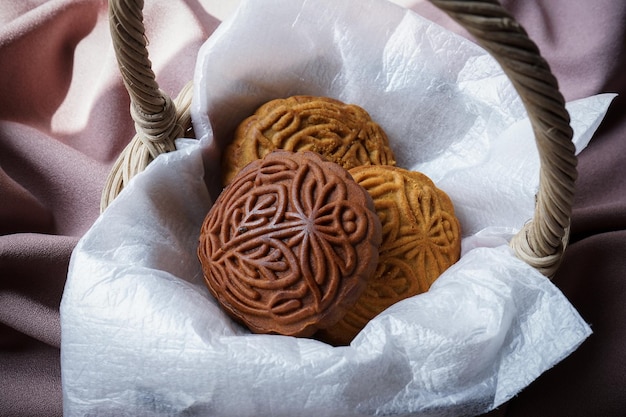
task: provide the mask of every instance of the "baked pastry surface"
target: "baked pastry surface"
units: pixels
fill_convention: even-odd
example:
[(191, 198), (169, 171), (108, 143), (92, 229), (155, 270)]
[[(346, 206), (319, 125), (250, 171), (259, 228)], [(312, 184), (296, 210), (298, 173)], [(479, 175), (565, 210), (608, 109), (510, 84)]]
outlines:
[(273, 333), (296, 336), (311, 336), (316, 330), (336, 323), (357, 300), (376, 268), (381, 237), (381, 226), (370, 195), (355, 182), (345, 169), (311, 152), (296, 153), (285, 151), (276, 151), (247, 165), (222, 192), (207, 215), (201, 229), (198, 252), (208, 289), (228, 313), (255, 333)]
[(306, 150), (315, 152), (347, 169), (363, 165), (395, 165), (395, 158), (390, 148), (386, 134), (364, 109), (356, 105), (346, 104), (332, 98), (309, 96), (293, 96), (288, 98), (272, 100), (259, 107), (254, 114), (247, 118), (238, 126), (231, 144), (225, 149), (222, 159), (223, 185), (228, 184), (240, 169), (254, 160), (260, 159), (273, 150), (282, 149), (297, 152)]
[(461, 229), (450, 198), (424, 174), (390, 166), (365, 166), (349, 170), (356, 182), (367, 190), (374, 200), (375, 209), (382, 223), (383, 237), (379, 252), (379, 262), (373, 277), (357, 302), (338, 323), (320, 334), (320, 338), (335, 344), (348, 344), (369, 321), (389, 306), (405, 298), (425, 292), (443, 272), (460, 258), (461, 242)]

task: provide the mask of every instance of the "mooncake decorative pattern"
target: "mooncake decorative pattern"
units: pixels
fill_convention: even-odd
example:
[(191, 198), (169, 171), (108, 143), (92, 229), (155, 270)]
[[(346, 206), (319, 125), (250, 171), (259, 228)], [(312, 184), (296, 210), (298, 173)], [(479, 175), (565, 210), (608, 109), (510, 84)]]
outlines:
[(223, 156), (223, 183), (228, 184), (239, 170), (252, 161), (260, 159), (273, 150), (282, 149), (295, 152), (304, 151), (312, 151), (322, 155), (325, 159), (336, 163), (347, 169), (364, 165), (395, 165), (395, 158), (390, 148), (386, 134), (364, 109), (356, 105), (346, 104), (332, 98), (308, 96), (293, 96), (288, 98), (272, 100), (258, 108), (256, 112), (241, 123), (236, 130), (233, 141), (226, 149)]
[(346, 170), (310, 152), (298, 153), (276, 151), (248, 165), (221, 194), (208, 214), (202, 227), (198, 252), (209, 290), (229, 313), (257, 333), (275, 333), (298, 336), (311, 336), (317, 329), (336, 323), (360, 295), (376, 267), (381, 236), (380, 222), (374, 211), (373, 202), (365, 190), (354, 182)]
[(420, 173), (396, 167), (370, 166), (349, 170), (355, 180), (370, 193), (383, 228), (383, 238), (379, 254), (379, 262), (373, 278), (357, 302), (339, 323), (326, 331), (322, 337), (336, 344), (347, 344), (364, 327), (366, 323), (389, 306), (405, 298), (425, 292), (430, 286), (445, 270), (459, 259), (461, 239), (459, 220), (455, 217), (452, 201), (442, 190), (438, 189), (428, 177)]

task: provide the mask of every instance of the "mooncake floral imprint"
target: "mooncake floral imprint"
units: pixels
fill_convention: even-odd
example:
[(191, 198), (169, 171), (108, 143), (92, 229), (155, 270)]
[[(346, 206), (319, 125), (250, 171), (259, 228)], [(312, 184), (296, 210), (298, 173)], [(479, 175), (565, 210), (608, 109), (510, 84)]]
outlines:
[(368, 166), (353, 169), (349, 171), (356, 181), (369, 192), (374, 201), (375, 209), (381, 221), (383, 238), (379, 254), (379, 262), (375, 273), (368, 286), (355, 305), (340, 322), (323, 332), (320, 337), (335, 344), (346, 344), (374, 317), (392, 304), (405, 298), (425, 292), (443, 272), (460, 258), (461, 240), (460, 224), (454, 213), (451, 199), (424, 174), (396, 167), (382, 166)]
[(222, 162), (223, 168), (223, 183), (228, 184), (240, 169), (253, 160), (260, 159), (273, 150), (282, 149), (295, 152), (304, 151), (313, 151), (347, 169), (365, 165), (395, 165), (395, 158), (389, 145), (387, 136), (381, 127), (372, 120), (370, 116), (363, 108), (327, 97), (301, 96), (293, 96), (288, 98), (271, 100), (258, 108), (254, 114), (244, 120), (237, 128), (233, 141), (225, 150)]
[(275, 333), (298, 336), (310, 336), (318, 329), (334, 324), (356, 300), (376, 268), (381, 237), (380, 221), (374, 211), (372, 199), (363, 188), (357, 185), (345, 169), (311, 152), (299, 153), (276, 151), (248, 165), (220, 195), (207, 216), (202, 227), (198, 252), (209, 289), (227, 312), (257, 333)]

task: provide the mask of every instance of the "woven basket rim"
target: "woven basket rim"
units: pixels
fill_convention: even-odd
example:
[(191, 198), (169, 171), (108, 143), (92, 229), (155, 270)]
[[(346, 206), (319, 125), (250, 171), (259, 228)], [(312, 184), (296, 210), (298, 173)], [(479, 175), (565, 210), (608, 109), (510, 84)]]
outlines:
[[(496, 0), (429, 0), (467, 30), (482, 47), (492, 55), (512, 82), (525, 107), (533, 129), (540, 159), (540, 184), (533, 218), (509, 242), (517, 257), (550, 278), (554, 275), (562, 259), (568, 240), (575, 181), (577, 176), (575, 148), (572, 142), (573, 133), (563, 97), (550, 67), (524, 29)], [(111, 35), (120, 71), (131, 100), (131, 113), (137, 133), (114, 164), (102, 194), (101, 211), (105, 209), (131, 179), (160, 154), (174, 150), (174, 139), (189, 135), (191, 128), (190, 106), (192, 93), (191, 82), (186, 85), (174, 101), (159, 88), (149, 57), (143, 21), (143, 0), (109, 0), (109, 10)]]

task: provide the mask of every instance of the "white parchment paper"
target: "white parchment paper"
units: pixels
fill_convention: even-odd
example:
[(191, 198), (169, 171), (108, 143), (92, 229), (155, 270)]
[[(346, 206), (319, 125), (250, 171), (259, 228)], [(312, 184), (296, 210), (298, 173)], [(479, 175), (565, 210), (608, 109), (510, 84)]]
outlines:
[[(211, 36), (199, 54), (195, 82), (193, 120), (200, 141), (178, 140), (178, 150), (158, 158), (128, 186), (82, 238), (73, 254), (61, 307), (64, 410), (66, 415), (157, 416), (352, 416), (397, 415), (450, 416), (477, 415), (497, 407), (576, 349), (592, 332), (561, 292), (547, 279), (515, 257), (505, 243), (532, 214), (538, 182), (538, 158), (526, 114), (513, 88), (491, 57), (475, 45), (403, 9), (381, 0), (244, 1), (237, 13)], [(227, 142), (236, 124), (266, 100), (296, 94), (325, 95), (363, 106), (387, 132), (400, 165), (426, 173), (452, 197), (465, 234), (462, 259), (443, 274), (428, 292), (395, 304), (370, 322), (349, 347), (333, 347), (312, 339), (252, 334), (229, 320), (206, 290), (196, 252), (199, 228), (212, 202), (205, 181), (205, 169), (211, 174), (219, 165), (215, 152)], [(603, 95), (568, 103), (579, 152), (589, 142), (613, 96)]]

